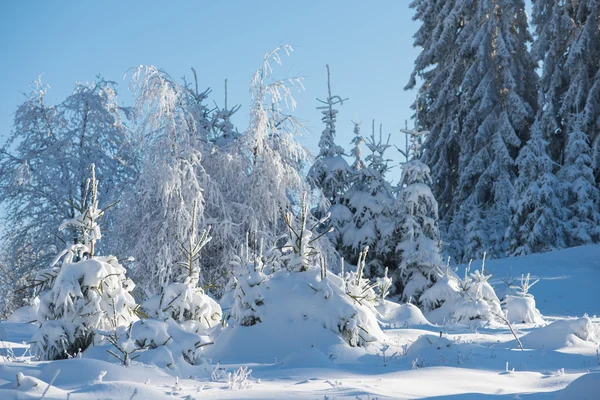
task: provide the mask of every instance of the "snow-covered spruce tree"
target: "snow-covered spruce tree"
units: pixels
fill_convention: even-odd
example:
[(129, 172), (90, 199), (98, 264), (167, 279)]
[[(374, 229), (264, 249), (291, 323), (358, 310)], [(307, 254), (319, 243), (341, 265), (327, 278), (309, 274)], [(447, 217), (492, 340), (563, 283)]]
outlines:
[(209, 235), (210, 229), (201, 230), (199, 237), (196, 231), (196, 225), (197, 203), (195, 203), (191, 221), (190, 237), (185, 241), (178, 241), (183, 261), (178, 262), (181, 269), (180, 276), (176, 282), (165, 283), (158, 294), (144, 302), (142, 306), (146, 313), (152, 318), (163, 320), (172, 319), (181, 324), (185, 324), (188, 329), (198, 333), (202, 333), (220, 322), (222, 314), (220, 306), (198, 286), (200, 279), (200, 271), (199, 260), (203, 249), (212, 239)]
[(39, 299), (38, 320), (40, 327), (32, 338), (33, 352), (39, 359), (48, 360), (68, 358), (84, 350), (92, 344), (97, 330), (109, 330), (128, 325), (137, 319), (136, 312), (136, 303), (130, 292), (135, 286), (132, 281), (125, 276), (126, 271), (114, 256), (95, 256), (96, 242), (102, 238), (99, 224), (99, 220), (104, 213), (104, 209), (100, 209), (98, 203), (98, 183), (96, 179), (94, 166), (92, 163), (91, 176), (85, 183), (80, 212), (75, 217), (64, 222), (59, 229), (71, 226), (78, 235), (78, 241), (70, 245), (58, 255), (48, 270), (42, 271), (33, 282), (33, 286), (37, 288)]
[(495, 321), (502, 316), (502, 312), (499, 300), (493, 288), (488, 281), (491, 275), (486, 275), (485, 267), (485, 253), (484, 255), (482, 269), (471, 273), (471, 260), (465, 271), (464, 278), (460, 277), (446, 265), (445, 272), (439, 274), (438, 279), (432, 287), (426, 290), (420, 298), (425, 310), (427, 318), (432, 322), (440, 324), (450, 322), (469, 323), (474, 320), (483, 323)]
[(599, 4), (597, 0), (586, 0), (582, 1), (568, 0), (559, 2), (547, 0), (536, 0), (533, 4), (532, 20), (535, 27), (536, 39), (533, 45), (533, 55), (544, 64), (540, 83), (540, 98), (542, 130), (550, 144), (551, 154), (554, 160), (561, 165), (567, 163), (564, 158), (569, 135), (572, 129), (581, 129), (588, 137), (592, 150), (596, 183), (600, 174), (600, 144), (598, 132), (600, 132), (600, 80), (598, 56), (600, 52), (600, 33), (598, 29), (600, 22)]
[(600, 136), (600, 77), (598, 59), (600, 52), (600, 33), (597, 28), (600, 23), (599, 3), (595, 1), (575, 1), (553, 2), (541, 0), (534, 2), (533, 17), (537, 35), (533, 48), (536, 58), (543, 62), (540, 96), (540, 120), (543, 132), (550, 142), (551, 154), (560, 167), (558, 176), (565, 189), (562, 201), (567, 209), (567, 245), (572, 246), (598, 241), (597, 218), (597, 189), (600, 173)]
[(396, 273), (396, 283), (397, 289), (403, 299), (411, 299), (421, 307), (420, 297), (426, 289), (432, 286), (438, 278), (441, 262), (441, 243), (438, 225), (438, 206), (430, 188), (431, 180), (429, 167), (419, 160), (421, 154), (419, 145), (422, 132), (415, 130), (404, 130), (411, 138), (410, 154), (406, 154), (410, 160), (403, 165), (396, 208), (398, 222), (394, 234), (398, 239), (398, 243), (395, 249), (401, 260)]
[(547, 152), (547, 143), (543, 138), (540, 121), (536, 121), (532, 128), (531, 137), (521, 150), (516, 162), (518, 169), (518, 176), (514, 185), (514, 193), (510, 203), (510, 208), (511, 221), (506, 236), (509, 241), (508, 255), (523, 255), (559, 249), (566, 247), (565, 228), (565, 212), (562, 206), (562, 185), (553, 173), (554, 163)]
[(589, 136), (582, 131), (584, 114), (580, 114), (571, 122), (573, 126), (569, 128), (564, 164), (559, 171), (558, 176), (563, 186), (563, 204), (566, 210), (567, 216), (565, 227), (566, 231), (567, 243), (568, 247), (598, 242), (600, 238), (600, 192), (595, 184), (592, 166), (591, 150), (589, 144)]
[[(100, 193), (104, 198), (117, 199), (126, 183), (136, 175), (136, 156), (131, 150), (131, 137), (125, 121), (129, 114), (128, 109), (119, 106), (117, 97), (116, 84), (99, 77), (97, 81), (89, 84), (77, 83), (72, 93), (62, 102), (57, 105), (47, 105), (46, 98), (48, 89), (39, 79), (33, 83), (31, 92), (23, 104), (19, 106), (15, 114), (13, 130), (0, 154), (0, 201), (5, 209), (3, 216), (8, 232), (8, 261), (16, 279), (26, 274), (30, 280), (42, 265), (48, 265), (62, 244), (53, 232), (65, 216), (72, 218), (77, 214), (78, 199), (82, 198), (87, 167), (91, 162), (96, 164), (98, 177), (105, 183)], [(72, 243), (74, 236), (66, 231), (63, 240)], [(104, 222), (110, 226), (112, 222), (110, 217)]]
[[(477, 3), (476, 15), (479, 28), (471, 37), (471, 46), (475, 61), (468, 69), (462, 84), (465, 94), (464, 105), (468, 111), (462, 125), (464, 134), (460, 141), (464, 163), (460, 171), (460, 177), (454, 200), (457, 210), (465, 216), (456, 221), (471, 223), (468, 211), (476, 204), (481, 205), (483, 230), (486, 234), (488, 256), (497, 257), (503, 255), (506, 249), (504, 237), (509, 222), (508, 209), (516, 173), (514, 162), (518, 151), (529, 134), (529, 128), (534, 116), (536, 104), (535, 92), (536, 86), (535, 66), (527, 49), (527, 43), (532, 40), (527, 28), (527, 20), (522, 0), (495, 0)], [(465, 226), (450, 226), (449, 230), (460, 232)], [(463, 260), (471, 255), (462, 253)]]
[(464, 139), (473, 133), (463, 130), (463, 123), (469, 109), (463, 106), (469, 94), (462, 88), (466, 73), (474, 62), (474, 53), (472, 49), (472, 38), (479, 26), (476, 20), (476, 0), (446, 0), (442, 1), (422, 0), (413, 0), (409, 6), (415, 10), (414, 20), (420, 21), (421, 25), (415, 35), (414, 45), (420, 47), (421, 51), (416, 60), (412, 75), (405, 89), (413, 89), (417, 84), (417, 78), (424, 80), (414, 106), (416, 110), (416, 125), (429, 132), (422, 161), (431, 167), (434, 196), (439, 202), (440, 219), (445, 226), (449, 226), (458, 205), (454, 199), (460, 176), (468, 160), (466, 156), (468, 149), (464, 147)]
[(228, 96), (227, 79), (225, 80), (224, 97), (224, 107), (216, 109), (212, 116), (213, 120), (211, 124), (212, 130), (210, 139), (219, 147), (225, 147), (231, 145), (240, 135), (240, 134), (231, 121), (232, 116), (242, 107), (239, 105), (233, 106), (232, 108), (228, 108)]
[(396, 267), (395, 245), (393, 241), (394, 220), (394, 197), (390, 183), (386, 179), (386, 174), (388, 170), (388, 161), (385, 157), (385, 152), (389, 147), (389, 136), (387, 142), (383, 142), (381, 129), (377, 139), (373, 121), (372, 136), (365, 142), (371, 152), (365, 159), (366, 165), (362, 168), (353, 171), (350, 187), (343, 197), (343, 204), (351, 211), (347, 215), (348, 221), (343, 222), (342, 245), (338, 250), (350, 264), (356, 265), (359, 255), (364, 248), (368, 246), (370, 250), (367, 259), (367, 269), (364, 273), (368, 276), (381, 276), (386, 267), (392, 269)]
[(508, 205), (515, 175), (514, 160), (528, 132), (536, 107), (536, 86), (535, 66), (527, 50), (527, 45), (530, 41), (523, 1), (503, 0), (478, 1), (470, 0), (449, 0), (445, 1), (417, 0), (410, 5), (416, 10), (415, 18), (424, 22), (415, 37), (415, 44), (423, 49), (416, 62), (415, 69), (408, 88), (415, 87), (417, 75), (424, 80), (418, 99), (418, 125), (431, 132), (425, 145), (424, 161), (431, 167), (436, 199), (440, 202), (440, 214), (454, 259), (465, 260), (472, 256), (464, 253), (464, 231), (469, 221), (469, 211), (476, 203), (481, 206), (484, 227), (492, 256), (503, 254), (503, 240), (508, 221)]
[[(349, 207), (348, 199), (352, 194), (352, 188), (358, 189), (359, 185), (359, 171), (367, 167), (362, 157), (362, 152), (361, 145), (365, 142), (360, 132), (360, 122), (354, 122), (354, 136), (350, 143), (354, 146), (349, 153), (354, 160), (348, 171), (347, 178), (347, 185), (346, 189), (339, 198), (338, 202), (331, 204), (329, 208), (331, 226), (335, 229), (328, 236), (342, 257), (350, 257), (349, 260), (353, 259), (355, 250), (346, 248), (344, 244), (344, 237), (346, 230), (355, 227), (353, 220), (353, 214)], [(349, 249), (351, 254), (347, 254)]]
[(330, 72), (329, 65), (326, 65), (327, 71), (327, 77), (328, 95), (326, 100), (317, 100), (325, 105), (317, 107), (323, 115), (322, 120), (325, 126), (319, 141), (319, 153), (309, 171), (309, 177), (312, 181), (312, 184), (321, 190), (324, 196), (332, 206), (340, 202), (340, 198), (347, 188), (348, 184), (349, 167), (344, 157), (344, 149), (335, 143), (336, 129), (336, 120), (338, 112), (334, 107), (339, 104), (341, 106), (346, 99), (336, 95), (332, 95), (331, 89)]
[[(578, 85), (579, 75), (577, 70), (569, 70), (566, 65), (573, 42), (576, 38), (578, 25), (576, 15), (577, 11), (573, 1), (558, 2), (550, 0), (537, 0), (533, 2), (532, 23), (535, 28), (535, 38), (532, 48), (532, 55), (537, 62), (542, 62), (542, 67), (538, 99), (540, 107), (537, 117), (537, 122), (545, 140), (548, 141), (548, 151), (551, 159), (559, 165), (563, 164), (564, 152), (566, 145), (566, 124), (570, 118), (570, 114), (574, 111), (571, 104), (566, 104), (565, 100), (573, 100), (572, 93), (584, 93), (577, 89), (571, 92), (570, 87)], [(572, 94), (568, 98), (564, 97), (568, 93)]]

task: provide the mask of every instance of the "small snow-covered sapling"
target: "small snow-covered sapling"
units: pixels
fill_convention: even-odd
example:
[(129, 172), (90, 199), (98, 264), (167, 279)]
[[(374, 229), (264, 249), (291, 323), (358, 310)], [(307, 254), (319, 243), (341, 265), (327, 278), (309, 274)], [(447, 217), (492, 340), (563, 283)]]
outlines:
[(514, 285), (509, 288), (513, 289), (517, 289), (517, 294), (521, 296), (522, 297), (530, 297), (532, 296), (528, 294), (529, 289), (537, 283), (539, 282), (539, 278), (532, 283), (530, 283), (530, 273), (528, 273), (525, 277), (522, 273), (520, 281), (520, 285)]
[(242, 366), (232, 373), (227, 373), (227, 382), (229, 389), (234, 390), (239, 390), (249, 388), (252, 386), (252, 382), (249, 379), (251, 372), (253, 371), (246, 366)]
[(382, 354), (382, 356), (383, 366), (386, 367), (388, 363), (392, 361), (394, 357), (398, 354), (398, 352), (394, 352), (389, 358), (387, 356), (386, 358), (386, 353), (390, 346), (386, 343), (384, 343), (381, 348), (380, 350)]

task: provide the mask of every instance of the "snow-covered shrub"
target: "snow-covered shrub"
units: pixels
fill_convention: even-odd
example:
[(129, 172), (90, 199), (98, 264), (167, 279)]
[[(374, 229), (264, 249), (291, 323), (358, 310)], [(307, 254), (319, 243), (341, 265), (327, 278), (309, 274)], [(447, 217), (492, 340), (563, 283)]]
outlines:
[(200, 278), (200, 268), (197, 264), (204, 246), (213, 239), (209, 236), (210, 229), (201, 231), (200, 235), (197, 239), (195, 224), (198, 203), (194, 202), (194, 210), (192, 214), (191, 232), (187, 243), (179, 241), (184, 260), (178, 264), (183, 269), (179, 277), (179, 282), (172, 282), (164, 284), (161, 288), (160, 292), (143, 303), (143, 309), (149, 317), (161, 320), (165, 320), (171, 318), (196, 332), (204, 331), (218, 324), (221, 319), (222, 311), (218, 303), (208, 295), (198, 286)]
[(268, 280), (269, 276), (264, 274), (264, 270), (260, 267), (257, 267), (247, 275), (239, 280), (235, 277), (236, 283), (234, 294), (234, 302), (231, 311), (231, 315), (237, 323), (243, 326), (250, 326), (262, 322), (263, 318), (262, 313), (262, 307), (265, 301), (264, 296), (264, 283)]
[[(61, 227), (74, 226), (79, 233), (78, 243), (69, 246), (59, 254), (48, 270), (41, 273), (41, 278), (34, 282), (39, 292), (39, 308), (37, 312), (37, 319), (41, 326), (32, 338), (33, 352), (38, 358), (48, 360), (66, 358), (86, 349), (93, 341), (97, 330), (109, 330), (128, 325), (137, 319), (136, 312), (136, 302), (130, 293), (136, 286), (125, 276), (126, 270), (114, 256), (94, 256), (95, 242), (102, 237), (98, 221), (105, 211), (98, 207), (97, 188), (98, 183), (95, 178), (94, 166), (92, 164), (92, 178), (88, 180), (86, 194), (82, 200), (81, 214), (64, 223)], [(87, 198), (87, 193), (91, 193), (91, 198)]]
[(100, 332), (106, 340), (105, 347), (100, 347), (99, 350), (106, 351), (126, 366), (133, 360), (151, 365), (155, 365), (160, 368), (177, 369), (185, 368), (186, 364), (197, 365), (207, 362), (202, 352), (205, 346), (214, 344), (208, 336), (191, 331), (172, 319), (161, 321), (150, 319), (136, 321), (128, 327), (121, 327), (111, 332)]
[(378, 297), (374, 289), (378, 287), (378, 283), (372, 284), (370, 280), (365, 277), (365, 264), (369, 248), (370, 247), (366, 247), (359, 255), (356, 271), (343, 272), (342, 277), (346, 294), (355, 301), (361, 304), (365, 304), (371, 306), (377, 303)]
[(315, 230), (329, 219), (329, 214), (320, 219), (310, 228), (307, 225), (309, 214), (307, 198), (305, 193), (302, 200), (300, 218), (298, 227), (295, 227), (295, 218), (291, 212), (284, 213), (284, 220), (288, 229), (289, 237), (287, 243), (283, 246), (284, 260), (288, 260), (287, 268), (292, 271), (297, 271), (302, 272), (307, 270), (310, 265), (314, 265), (315, 256), (319, 254), (314, 245), (316, 241), (328, 232), (333, 230), (333, 227), (323, 233), (315, 235)]
[[(436, 282), (430, 287), (423, 292), (419, 299), (425, 312), (433, 312), (433, 311), (441, 308), (446, 303), (453, 303), (459, 295), (459, 290), (460, 280), (456, 274), (447, 265), (444, 273), (438, 272), (438, 277)], [(448, 304), (443, 308), (448, 309)]]
[(495, 321), (502, 312), (499, 300), (493, 288), (488, 281), (491, 275), (486, 275), (484, 263), (481, 270), (470, 273), (470, 262), (465, 271), (464, 278), (459, 278), (447, 265), (445, 273), (438, 272), (437, 282), (423, 293), (420, 299), (426, 311), (427, 318), (434, 323), (455, 322), (466, 322), (475, 320), (486, 321)]
[(388, 295), (389, 291), (392, 286), (393, 282), (392, 278), (388, 277), (388, 268), (386, 267), (384, 271), (384, 276), (376, 278), (377, 289), (379, 297), (380, 302), (383, 302)]
[(345, 273), (343, 277), (328, 272), (324, 259), (317, 254), (311, 246), (312, 231), (306, 228), (306, 218), (307, 208), (305, 202), (302, 208), (303, 215), (299, 224), (301, 230), (296, 230), (289, 214), (286, 219), (290, 233), (290, 240), (286, 246), (288, 253), (282, 257), (288, 261), (288, 267), (272, 272), (262, 261), (260, 253), (246, 259), (246, 264), (238, 270), (243, 272), (233, 277), (234, 295), (231, 316), (239, 327), (250, 327), (261, 330), (268, 329), (282, 330), (295, 329), (299, 332), (324, 328), (338, 334), (344, 341), (352, 346), (363, 346), (372, 341), (379, 340), (383, 335), (377, 321), (377, 312), (375, 308), (379, 297), (374, 289), (378, 285), (370, 283), (363, 275), (366, 255), (366, 251), (361, 252), (361, 261), (356, 271)]
[(228, 387), (232, 390), (239, 390), (246, 389), (252, 387), (252, 383), (249, 379), (252, 372), (253, 371), (246, 366), (241, 366), (236, 370), (232, 373), (227, 373), (227, 383)]
[[(470, 273), (470, 265), (466, 268), (465, 277), (460, 281), (459, 290), (460, 297), (455, 305), (455, 309), (453, 313), (453, 319), (457, 321), (479, 320), (490, 321), (496, 320), (498, 315), (502, 313), (499, 300), (497, 297), (493, 288), (488, 281), (491, 275), (485, 275), (484, 263), (480, 271), (476, 269), (474, 273)], [(485, 263), (485, 252), (484, 254), (484, 261)]]
[[(248, 277), (247, 282), (241, 282), (236, 295), (246, 293), (242, 300), (236, 299), (236, 304), (232, 310), (232, 315), (237, 324), (241, 326), (279, 332), (289, 340), (294, 340), (302, 332), (311, 332), (309, 337), (300, 339), (305, 341), (310, 339), (310, 335), (317, 334), (318, 330), (324, 328), (338, 334), (344, 341), (352, 346), (364, 346), (369, 343), (383, 338), (383, 334), (378, 324), (376, 311), (373, 307), (378, 297), (371, 288), (369, 295), (374, 299), (372, 303), (357, 292), (353, 299), (347, 292), (347, 282), (336, 274), (328, 273), (324, 278), (320, 268), (312, 267), (303, 272), (292, 272), (281, 270), (269, 275), (262, 275), (258, 272)], [(249, 282), (255, 283), (259, 278), (261, 283), (250, 286)]]
[(530, 275), (528, 272), (527, 276), (521, 275), (520, 285), (514, 285), (509, 288), (517, 290), (517, 295), (507, 295), (503, 302), (507, 320), (512, 323), (523, 323), (542, 324), (545, 322), (536, 306), (534, 296), (528, 293), (528, 290), (540, 280), (536, 280), (530, 284)]

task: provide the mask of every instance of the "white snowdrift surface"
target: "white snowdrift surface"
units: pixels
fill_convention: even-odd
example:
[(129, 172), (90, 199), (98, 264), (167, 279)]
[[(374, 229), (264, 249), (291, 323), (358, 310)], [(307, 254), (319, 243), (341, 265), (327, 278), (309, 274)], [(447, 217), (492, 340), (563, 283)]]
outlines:
[[(50, 362), (37, 362), (30, 358), (23, 343), (30, 339), (36, 326), (22, 323), (0, 323), (0, 399), (39, 399), (47, 388), (45, 399), (77, 400), (106, 399), (281, 399), (285, 398), (316, 399), (390, 399), (419, 398), (457, 399), (504, 398), (543, 399), (596, 399), (600, 390), (600, 360), (597, 355), (600, 320), (593, 315), (600, 314), (600, 245), (512, 259), (488, 261), (486, 265), (497, 285), (511, 265), (513, 275), (530, 272), (541, 281), (530, 291), (536, 298), (537, 307), (549, 323), (545, 326), (513, 325), (525, 348), (522, 352), (508, 328), (453, 325), (438, 327), (427, 323), (416, 309), (406, 306), (398, 307), (389, 303), (378, 309), (382, 315), (383, 343), (374, 343), (363, 349), (349, 347), (329, 329), (302, 329), (301, 321), (295, 321), (294, 328), (281, 332), (265, 330), (277, 324), (249, 330), (244, 340), (223, 340), (237, 336), (235, 327), (226, 328), (216, 339), (215, 347), (205, 352), (213, 356), (211, 365), (163, 368), (134, 361), (130, 367), (122, 367), (99, 347), (85, 352), (83, 358)], [(234, 373), (241, 365), (253, 370), (247, 380), (228, 383), (227, 373)], [(581, 318), (586, 311), (590, 319)]]

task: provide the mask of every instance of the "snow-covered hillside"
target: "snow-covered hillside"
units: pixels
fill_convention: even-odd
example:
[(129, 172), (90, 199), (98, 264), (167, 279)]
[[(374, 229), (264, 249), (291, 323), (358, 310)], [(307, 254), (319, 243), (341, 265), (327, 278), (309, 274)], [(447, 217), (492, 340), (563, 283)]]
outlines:
[[(588, 246), (524, 257), (487, 261), (486, 268), (498, 293), (502, 292), (507, 273), (516, 276), (530, 272), (532, 277), (541, 279), (531, 290), (546, 321), (546, 326), (514, 325), (523, 347), (522, 351), (508, 328), (499, 324), (483, 326), (451, 324), (436, 326), (428, 323), (416, 307), (388, 302), (378, 307), (379, 323), (384, 335), (363, 347), (352, 347), (332, 329), (320, 325), (327, 309), (314, 310), (332, 303), (316, 298), (323, 295), (319, 286), (312, 290), (303, 281), (314, 279), (309, 271), (297, 276), (298, 285), (290, 285), (281, 274), (270, 279), (268, 284), (275, 289), (264, 301), (266, 311), (261, 315), (265, 322), (251, 326), (219, 326), (213, 335), (214, 345), (204, 347), (203, 356), (211, 358), (210, 363), (187, 364), (175, 356), (176, 346), (163, 346), (165, 351), (149, 350), (127, 368), (106, 352), (110, 345), (92, 347), (71, 359), (55, 361), (36, 361), (31, 357), (26, 343), (38, 328), (32, 324), (6, 321), (0, 323), (2, 358), (0, 365), (0, 399), (148, 399), (172, 398), (189, 399), (255, 398), (270, 399), (293, 398), (319, 399), (350, 398), (372, 399), (403, 398), (466, 398), (504, 397), (575, 399), (595, 398), (600, 388), (600, 358), (598, 354), (600, 331), (600, 294), (596, 286), (600, 279), (600, 246)], [(330, 286), (341, 284), (338, 277), (328, 280)], [(28, 316), (14, 314), (12, 321)], [(303, 304), (298, 303), (303, 298), (311, 300)], [(289, 314), (280, 312), (288, 307)], [(174, 335), (172, 326), (167, 333)]]

